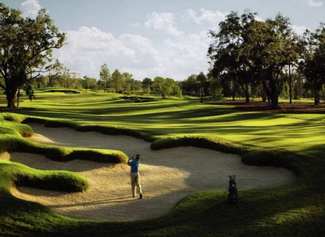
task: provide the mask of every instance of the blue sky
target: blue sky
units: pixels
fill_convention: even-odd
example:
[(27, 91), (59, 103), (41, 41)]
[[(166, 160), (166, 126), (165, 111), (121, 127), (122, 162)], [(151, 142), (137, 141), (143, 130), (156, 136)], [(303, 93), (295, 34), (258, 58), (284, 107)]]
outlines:
[(235, 0), (168, 0), (162, 1), (150, 0), (5, 0), (0, 1), (13, 7), (21, 9), (26, 16), (34, 17), (40, 8), (46, 8), (51, 16), (62, 31), (67, 32), (67, 43), (63, 48), (55, 52), (55, 56), (72, 71), (80, 74), (97, 77), (100, 66), (106, 62), (112, 71), (116, 68), (133, 73), (136, 79), (141, 79), (147, 76), (152, 77), (159, 75), (166, 76), (181, 80), (193, 73), (208, 70), (208, 61), (206, 54), (209, 43), (207, 32), (211, 29), (216, 29), (217, 25), (229, 11), (233, 10), (241, 12), (248, 9), (258, 12), (261, 18), (273, 17), (279, 12), (290, 17), (295, 30), (300, 33), (306, 27), (313, 29), (318, 26), (320, 22), (325, 22), (325, 0), (247, 0), (243, 1)]

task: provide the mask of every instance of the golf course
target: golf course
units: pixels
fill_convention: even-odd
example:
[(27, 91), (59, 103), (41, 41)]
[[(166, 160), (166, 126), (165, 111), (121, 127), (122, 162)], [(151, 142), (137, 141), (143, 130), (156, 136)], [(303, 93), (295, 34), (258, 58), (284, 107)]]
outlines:
[(61, 1), (39, 0), (0, 0), (0, 237), (249, 237), (325, 237), (325, 30), (324, 17), (325, 0), (265, 1), (204, 0), (150, 1), (77, 0)]
[[(322, 178), (323, 166), (321, 138), (324, 128), (321, 123), (324, 114), (285, 113), (269, 111), (246, 112), (234, 105), (201, 104), (198, 100), (189, 98), (164, 100), (153, 97), (151, 102), (131, 102), (121, 95), (85, 92), (75, 95), (63, 93), (39, 92), (37, 100), (33, 102), (23, 99), (19, 113), (2, 113), (2, 126), (1, 145), (3, 152), (1, 156), (1, 181), (2, 199), (1, 230), (3, 235), (36, 233), (50, 235), (79, 236), (113, 234), (117, 236), (143, 236), (178, 236), (190, 230), (193, 236), (206, 235), (211, 231), (227, 236), (237, 236), (238, 232), (247, 234), (272, 235), (286, 231), (290, 234), (292, 225), (298, 225), (299, 231), (312, 233), (322, 231)], [(125, 164), (127, 157), (139, 152), (143, 158), (141, 170), (145, 198), (141, 200), (131, 199), (128, 168)], [(234, 206), (227, 204), (226, 197), (228, 175), (237, 175), (240, 199), (239, 205)]]

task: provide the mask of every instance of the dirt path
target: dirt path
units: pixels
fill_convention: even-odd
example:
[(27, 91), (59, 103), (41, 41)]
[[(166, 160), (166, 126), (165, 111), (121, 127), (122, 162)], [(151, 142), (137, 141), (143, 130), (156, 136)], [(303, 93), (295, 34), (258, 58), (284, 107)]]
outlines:
[(69, 145), (88, 147), (106, 148), (122, 150), (129, 155), (140, 153), (142, 157), (142, 163), (141, 167), (142, 181), (145, 196), (143, 200), (132, 199), (130, 193), (129, 167), (120, 164), (115, 166), (88, 161), (55, 162), (38, 155), (22, 153), (11, 153), (11, 160), (23, 163), (35, 168), (44, 169), (68, 170), (78, 172), (89, 180), (90, 186), (89, 190), (83, 193), (68, 194), (27, 188), (21, 188), (14, 193), (17, 197), (38, 202), (50, 207), (60, 213), (71, 216), (100, 220), (117, 221), (129, 221), (147, 219), (161, 216), (166, 213), (182, 198), (194, 191), (219, 188), (226, 191), (228, 175), (237, 175), (239, 189), (264, 188), (272, 187), (293, 182), (294, 178), (290, 172), (284, 169), (245, 166), (236, 155), (226, 154), (210, 150), (191, 147), (182, 147), (159, 151), (152, 151), (148, 142), (126, 136), (110, 136), (92, 132), (80, 132), (65, 128), (48, 128), (36, 124), (32, 124), (34, 131), (44, 136), (34, 136), (33, 139), (45, 142), (54, 142)]

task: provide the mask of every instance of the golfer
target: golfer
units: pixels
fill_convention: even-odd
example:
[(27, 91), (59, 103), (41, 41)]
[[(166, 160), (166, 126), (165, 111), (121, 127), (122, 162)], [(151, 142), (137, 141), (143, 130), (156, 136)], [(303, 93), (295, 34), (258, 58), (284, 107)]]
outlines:
[(139, 195), (140, 200), (141, 199), (143, 198), (143, 194), (142, 189), (140, 182), (139, 165), (140, 156), (138, 153), (134, 159), (132, 156), (132, 158), (128, 160), (128, 164), (130, 167), (131, 186), (132, 190), (132, 194), (133, 198), (135, 197), (136, 193), (136, 188)]

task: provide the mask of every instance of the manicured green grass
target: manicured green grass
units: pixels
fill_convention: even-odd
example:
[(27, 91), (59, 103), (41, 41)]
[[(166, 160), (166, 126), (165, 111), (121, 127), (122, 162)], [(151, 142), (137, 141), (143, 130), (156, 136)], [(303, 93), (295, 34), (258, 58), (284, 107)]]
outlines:
[(27, 152), (42, 154), (46, 156), (51, 159), (59, 161), (67, 161), (75, 159), (94, 160), (98, 162), (119, 163), (126, 162), (128, 158), (123, 152), (114, 150), (95, 149), (79, 148), (59, 146), (50, 144), (44, 144), (33, 142), (24, 138), (31, 135), (33, 131), (30, 126), (20, 123), (23, 117), (13, 114), (9, 114), (5, 113), (5, 114), (0, 115), (0, 129), (1, 133), (0, 140), (0, 150), (4, 151)]
[(259, 148), (271, 148), (288, 150), (304, 155), (315, 155), (325, 151), (325, 146), (322, 141), (325, 130), (325, 114), (305, 114), (275, 113), (259, 111), (255, 112), (245, 112), (236, 110), (233, 105), (222, 105), (200, 104), (198, 100), (184, 99), (170, 99), (139, 103), (122, 99), (116, 96), (92, 93), (83, 93), (79, 95), (60, 95), (44, 93), (36, 94), (37, 100), (33, 102), (26, 100), (21, 104), (23, 108), (18, 112), (28, 115), (38, 116), (58, 120), (66, 120), (70, 123), (81, 125), (110, 127), (128, 129), (157, 137), (194, 135), (219, 138), (233, 142), (240, 145), (249, 146), (255, 146)]
[[(256, 190), (240, 192), (240, 203), (236, 206), (227, 205), (225, 192), (218, 190), (195, 194), (182, 200), (169, 215), (155, 220), (132, 223), (102, 223), (76, 220), (60, 216), (41, 206), (14, 199), (6, 196), (0, 204), (0, 234), (25, 236), (37, 234), (43, 236), (196, 236), (325, 236), (325, 159), (322, 157), (325, 151), (325, 114), (303, 114), (277, 113), (261, 111), (240, 111), (231, 105), (200, 104), (197, 99), (173, 99), (146, 101), (134, 101), (111, 94), (83, 92), (78, 95), (72, 95), (42, 92), (36, 94), (37, 100), (33, 102), (26, 100), (21, 103), (22, 109), (18, 111), (20, 115), (10, 114), (14, 121), (32, 117), (50, 126), (61, 126), (65, 125), (83, 131), (93, 130), (110, 134), (125, 134), (140, 137), (153, 142), (152, 146), (155, 150), (183, 145), (191, 145), (240, 154), (245, 163), (255, 165), (267, 165), (285, 167), (299, 175), (295, 184), (270, 190)], [(13, 126), (10, 136), (17, 136), (18, 126), (26, 127), (13, 122), (3, 121)]]
[(12, 185), (23, 186), (52, 190), (68, 192), (80, 192), (84, 191), (88, 188), (88, 184), (86, 180), (82, 177), (74, 173), (65, 171), (50, 171), (33, 169), (21, 164), (13, 162), (7, 161), (0, 161), (0, 167), (1, 179), (2, 181), (0, 186), (0, 190), (9, 192)]
[[(0, 220), (0, 236), (12, 236), (10, 235), (29, 236), (23, 229), (36, 230), (47, 230), (53, 225), (61, 223), (65, 220), (69, 220), (70, 225), (71, 219), (60, 216), (52, 213), (49, 209), (36, 204), (23, 201), (16, 198), (10, 193), (13, 186), (20, 186), (65, 192), (84, 192), (88, 187), (88, 181), (76, 173), (65, 171), (43, 170), (33, 169), (25, 165), (5, 160), (0, 160), (0, 207), (1, 211)], [(121, 151), (98, 149), (74, 148), (33, 142), (25, 138), (31, 135), (33, 131), (31, 127), (25, 124), (21, 124), (21, 118), (14, 114), (2, 113), (0, 116), (0, 151), (17, 152), (26, 152), (42, 154), (51, 159), (64, 162), (75, 159), (80, 159), (93, 160), (97, 162), (115, 163), (126, 162), (127, 156)], [(50, 220), (57, 220), (60, 222), (54, 223), (47, 222), (48, 226), (40, 227), (37, 223), (43, 223), (43, 220), (35, 220), (35, 215), (42, 219), (47, 218)], [(28, 222), (20, 221), (21, 218)]]

